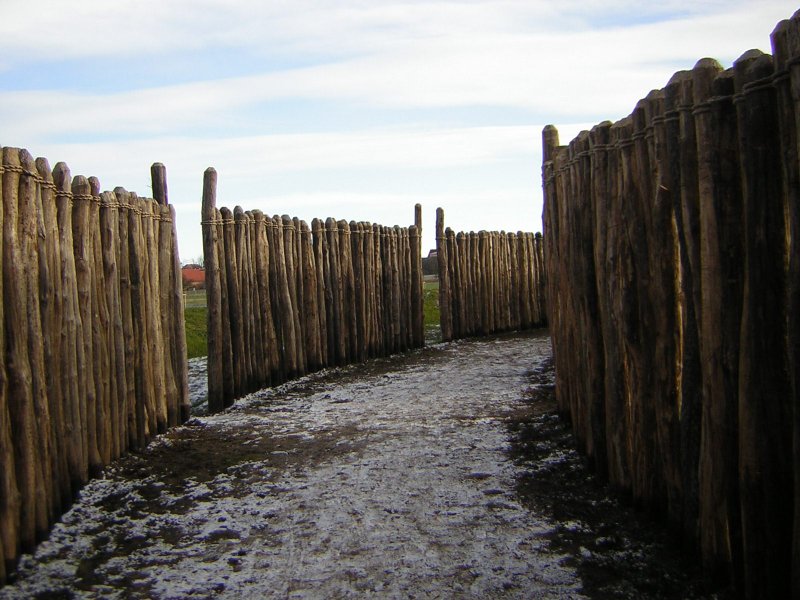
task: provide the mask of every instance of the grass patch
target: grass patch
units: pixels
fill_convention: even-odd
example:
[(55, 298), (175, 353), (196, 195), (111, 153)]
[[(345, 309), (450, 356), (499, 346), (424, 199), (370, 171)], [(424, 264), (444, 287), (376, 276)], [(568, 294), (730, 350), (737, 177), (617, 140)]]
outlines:
[[(207, 355), (207, 331), (206, 298), (204, 289), (195, 291), (187, 291), (185, 297), (185, 325), (187, 345), (187, 358), (195, 358)], [(424, 323), (427, 342), (433, 342), (440, 341), (441, 337), (439, 332), (440, 320), (438, 293), (438, 281), (424, 282), (423, 291), (423, 307)]]
[(435, 326), (438, 327), (440, 322), (440, 317), (438, 291), (438, 283), (434, 284), (428, 284), (426, 283), (423, 288), (423, 309), (424, 323), (426, 328)]
[(185, 317), (185, 326), (187, 346), (187, 358), (195, 358), (207, 355), (207, 324), (206, 307), (193, 307), (187, 306), (184, 311)]

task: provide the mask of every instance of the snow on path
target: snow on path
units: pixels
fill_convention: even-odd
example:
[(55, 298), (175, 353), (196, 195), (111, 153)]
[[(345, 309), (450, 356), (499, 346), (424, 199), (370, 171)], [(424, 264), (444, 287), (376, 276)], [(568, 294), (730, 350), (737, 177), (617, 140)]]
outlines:
[(195, 418), (158, 439), (142, 454), (128, 456), (106, 470), (104, 478), (89, 483), (35, 555), (22, 558), (18, 583), (0, 590), (0, 598), (340, 598), (363, 597), (414, 598), (583, 598), (581, 580), (564, 556), (553, 550), (546, 540), (560, 524), (519, 500), (518, 484), (523, 468), (511, 453), (509, 419), (525, 408), (525, 392), (531, 385), (531, 371), (551, 356), (545, 334), (527, 335), (445, 344), (401, 356), (325, 372), (248, 396), (223, 414)]

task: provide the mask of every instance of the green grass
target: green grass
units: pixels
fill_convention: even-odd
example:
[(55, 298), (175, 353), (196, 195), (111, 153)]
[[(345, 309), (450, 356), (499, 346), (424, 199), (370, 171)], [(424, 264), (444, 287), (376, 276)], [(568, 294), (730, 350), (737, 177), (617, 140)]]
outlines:
[(437, 279), (425, 281), (423, 285), (423, 311), (425, 335), (425, 339), (426, 343), (436, 343), (441, 341), (440, 317), (438, 291), (439, 293), (439, 284)]
[(435, 326), (438, 327), (440, 322), (440, 318), (438, 294), (439, 288), (438, 282), (426, 282), (423, 286), (423, 307), (424, 323), (426, 328)]
[[(187, 358), (193, 358), (207, 355), (207, 331), (206, 298), (204, 289), (196, 291), (187, 291), (185, 295), (185, 325), (187, 345)], [(439, 324), (440, 316), (438, 302), (438, 281), (424, 282), (423, 291), (423, 302), (424, 324), (428, 341), (440, 341)]]
[(185, 324), (187, 347), (187, 358), (195, 358), (207, 355), (207, 319), (205, 306), (187, 306), (185, 309)]

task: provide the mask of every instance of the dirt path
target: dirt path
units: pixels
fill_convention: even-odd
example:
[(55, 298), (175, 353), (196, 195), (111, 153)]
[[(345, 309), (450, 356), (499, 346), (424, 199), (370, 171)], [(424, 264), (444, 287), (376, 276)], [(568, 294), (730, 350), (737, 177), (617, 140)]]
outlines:
[(697, 598), (698, 581), (687, 574), (688, 568), (663, 542), (663, 533), (619, 506), (586, 474), (565, 430), (553, 414), (549, 342), (541, 333), (435, 346), (409, 355), (327, 372), (248, 397), (223, 415), (194, 418), (154, 443), (142, 454), (129, 456), (108, 469), (104, 479), (91, 482), (34, 557), (23, 558), (18, 583), (0, 590), (0, 598), (447, 598)]

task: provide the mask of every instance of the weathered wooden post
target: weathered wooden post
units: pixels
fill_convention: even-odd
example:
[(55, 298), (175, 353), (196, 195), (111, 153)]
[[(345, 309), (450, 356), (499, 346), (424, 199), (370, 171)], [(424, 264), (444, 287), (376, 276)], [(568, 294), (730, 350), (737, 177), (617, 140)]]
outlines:
[(225, 279), (223, 285), (226, 290), (226, 294), (228, 310), (224, 312), (225, 318), (225, 328), (229, 333), (231, 352), (231, 392), (226, 394), (226, 406), (230, 405), (235, 397), (239, 397), (242, 393), (245, 376), (244, 371), (244, 356), (245, 352), (242, 319), (242, 308), (236, 254), (233, 213), (228, 207), (221, 207), (219, 211), (222, 230), (221, 244), (222, 252), (221, 262), (224, 266)]
[(202, 206), (202, 222), (207, 308), (208, 342), (208, 404), (210, 412), (219, 412), (225, 408), (223, 381), (223, 349), (222, 344), (223, 330), (223, 319), (221, 301), (221, 284), (218, 250), (219, 243), (216, 214), (216, 196), (217, 174), (213, 168), (208, 168), (204, 175)]
[(733, 72), (723, 72), (720, 64), (710, 58), (697, 62), (692, 74), (698, 147), (698, 193), (700, 229), (700, 264), (701, 314), (699, 346), (702, 369), (703, 402), (700, 455), (698, 463), (699, 491), (698, 523), (699, 545), (705, 571), (713, 578), (733, 582), (741, 590), (743, 568), (741, 552), (741, 526), (738, 478), (738, 393), (739, 347), (742, 295), (742, 206), (735, 107), (733, 100)]
[[(8, 377), (8, 410), (11, 420), (11, 430), (14, 447), (14, 462), (20, 499), (18, 516), (19, 530), (18, 543), (24, 551), (31, 551), (35, 545), (39, 524), (38, 519), (37, 484), (42, 483), (37, 444), (37, 428), (28, 352), (27, 308), (25, 294), (25, 272), (22, 254), (22, 246), (18, 230), (21, 176), (20, 149), (4, 147), (3, 152), (3, 163), (5, 171), (3, 178), (3, 231), (4, 241), (3, 264), (3, 279), (6, 350), (6, 370)], [(17, 553), (11, 555), (11, 559), (16, 559)]]
[(317, 272), (314, 260), (314, 250), (309, 227), (305, 221), (300, 221), (301, 248), (302, 252), (301, 260), (302, 268), (304, 297), (303, 308), (305, 328), (306, 333), (305, 338), (307, 363), (309, 371), (315, 371), (323, 367), (321, 352), (321, 339), (318, 316), (320, 312), (320, 306), (318, 305)]
[(125, 404), (127, 396), (127, 374), (125, 370), (125, 349), (120, 291), (121, 289), (117, 264), (119, 253), (119, 226), (118, 203), (114, 192), (102, 192), (101, 197), (100, 228), (105, 289), (103, 290), (108, 311), (107, 341), (109, 368), (106, 377), (110, 379), (109, 417), (111, 428), (111, 458), (117, 458), (127, 450), (127, 436), (125, 430), (127, 415)]
[(247, 235), (247, 221), (243, 208), (237, 205), (234, 209), (233, 216), (233, 222), (230, 226), (234, 256), (233, 255), (237, 300), (234, 305), (238, 307), (239, 313), (233, 318), (239, 321), (238, 326), (238, 342), (234, 347), (239, 349), (241, 353), (235, 358), (240, 376), (240, 385), (236, 395), (240, 397), (253, 390), (253, 361), (254, 353), (252, 333), (253, 326), (249, 269), (250, 265), (249, 252), (249, 247), (246, 241)]
[[(121, 314), (123, 334), (124, 358), (124, 367), (126, 374), (124, 399), (122, 403), (125, 434), (124, 442), (127, 448), (136, 448), (138, 443), (138, 433), (136, 407), (137, 396), (136, 361), (135, 325), (133, 319), (133, 292), (131, 278), (131, 264), (129, 223), (130, 201), (129, 195), (123, 187), (116, 187), (114, 193), (118, 206), (119, 256), (118, 260), (120, 289)], [(65, 293), (65, 303), (70, 303), (70, 293)], [(65, 292), (68, 288), (65, 280)], [(71, 268), (74, 272), (74, 263)], [(65, 315), (67, 310), (65, 305)]]
[(254, 210), (253, 214), (255, 230), (255, 275), (259, 301), (258, 310), (262, 317), (262, 324), (261, 341), (263, 345), (262, 353), (265, 361), (265, 384), (277, 382), (277, 374), (280, 370), (280, 358), (278, 354), (278, 343), (273, 316), (272, 299), (270, 280), (270, 249), (268, 237), (268, 229), (270, 222), (260, 210)]
[[(169, 329), (165, 329), (165, 335), (169, 332), (169, 339), (173, 340), (171, 353), (172, 365), (172, 373), (175, 380), (177, 411), (177, 422), (185, 422), (189, 417), (190, 407), (188, 389), (188, 371), (183, 296), (181, 268), (177, 236), (177, 226), (175, 208), (169, 202), (166, 169), (162, 163), (154, 163), (151, 167), (151, 178), (154, 197), (160, 205), (168, 207), (168, 212), (162, 211), (162, 222), (161, 235), (171, 237), (171, 246), (162, 243), (163, 250), (170, 254), (172, 262), (171, 274), (172, 280), (169, 284), (165, 279), (163, 284), (168, 287), (166, 308), (162, 301), (162, 309)], [(169, 228), (162, 227), (165, 223), (170, 224)]]
[[(6, 372), (5, 351), (0, 356), (0, 461), (10, 467), (0, 470), (0, 494), (4, 500), (0, 504), (0, 559), (3, 563), (0, 567), (0, 583), (4, 583), (8, 574), (12, 572), (19, 556), (19, 546), (21, 499), (16, 472), (16, 464), (14, 446), (14, 428), (16, 421), (10, 413), (13, 401), (9, 396), (9, 384)], [(0, 206), (5, 206), (4, 195), (13, 192), (12, 178), (17, 176), (6, 171), (6, 149), (0, 149), (0, 155), (4, 159), (0, 163)], [(5, 315), (4, 302), (0, 302), (0, 347), (5, 348)], [(4, 210), (0, 210), (0, 231), (5, 231)], [(5, 264), (4, 245), (0, 243), (0, 266)], [(4, 277), (0, 277), (0, 298), (5, 298)], [(12, 168), (17, 165), (11, 163)]]
[(282, 332), (283, 353), (285, 358), (284, 363), (286, 367), (286, 377), (290, 379), (298, 376), (300, 372), (299, 357), (297, 352), (298, 342), (297, 321), (295, 317), (295, 310), (291, 290), (291, 279), (289, 257), (287, 253), (291, 254), (291, 242), (288, 249), (286, 243), (289, 233), (283, 231), (291, 223), (289, 218), (275, 215), (273, 219), (277, 227), (275, 231), (275, 259), (277, 270), (277, 280), (280, 321)]
[(250, 336), (252, 348), (251, 366), (252, 370), (252, 389), (259, 389), (267, 384), (269, 379), (268, 368), (268, 360), (263, 336), (265, 328), (264, 322), (265, 316), (261, 309), (261, 293), (262, 289), (258, 281), (258, 231), (255, 221), (255, 211), (246, 211), (245, 216), (245, 243), (248, 250), (248, 271), (250, 295), (251, 316), (252, 320)]
[(775, 90), (764, 82), (773, 74), (772, 57), (751, 49), (734, 63), (735, 87), (740, 99), (737, 104), (744, 205), (744, 302), (742, 312), (739, 385), (740, 451), (740, 476), (745, 575), (745, 594), (750, 597), (790, 597), (792, 537), (793, 497), (785, 491), (792, 488), (792, 431), (789, 415), (793, 414), (785, 343), (786, 309), (785, 247), (786, 229), (783, 201), (783, 190)]
[(294, 280), (293, 301), (296, 312), (297, 350), (301, 374), (305, 374), (308, 371), (305, 341), (306, 337), (306, 327), (301, 308), (305, 302), (302, 274), (302, 251), (300, 245), (301, 238), (300, 231), (300, 221), (296, 216), (291, 219), (291, 227), (292, 249), (291, 257), (293, 266), (292, 275)]
[(787, 357), (793, 412), (793, 451), (794, 507), (793, 551), (791, 568), (793, 597), (800, 597), (800, 163), (798, 159), (798, 141), (800, 137), (800, 124), (797, 119), (800, 108), (800, 13), (796, 12), (791, 19), (781, 21), (773, 31), (772, 42), (775, 65), (774, 83), (778, 93), (781, 145), (786, 181), (784, 188), (784, 204), (787, 221), (787, 252), (788, 256), (787, 273)]
[(412, 267), (414, 278), (412, 293), (414, 332), (414, 346), (419, 347), (424, 345), (425, 334), (424, 319), (424, 279), (422, 265), (423, 250), (422, 245), (422, 206), (418, 202), (415, 206), (414, 230), (411, 235)]
[[(58, 493), (56, 508), (59, 515), (72, 498), (71, 483), (67, 458), (68, 451), (66, 438), (68, 429), (65, 413), (67, 403), (60, 356), (61, 330), (65, 303), (62, 281), (62, 264), (57, 215), (56, 187), (48, 161), (43, 158), (37, 158), (35, 164), (41, 185), (41, 198), (44, 239), (39, 249), (45, 253), (39, 261), (47, 275), (40, 288), (40, 298), (44, 344), (44, 358), (46, 366), (47, 394), (52, 425), (51, 435), (54, 457), (53, 467)], [(0, 360), (0, 379), (4, 380), (4, 366)], [(0, 429), (2, 425), (2, 400), (0, 399)], [(0, 179), (2, 176), (2, 166), (0, 166)], [(2, 517), (0, 517), (0, 528), (2, 528)], [(0, 495), (3, 488), (0, 481)], [(4, 578), (0, 574), (0, 583)], [(1, 399), (4, 392), (0, 391)], [(0, 383), (1, 388), (6, 383)]]
[(351, 363), (356, 357), (356, 330), (355, 323), (356, 315), (354, 282), (350, 227), (348, 222), (342, 219), (338, 221), (338, 245), (342, 302), (342, 309), (341, 313), (343, 342), (345, 352), (344, 357), (345, 363)]
[(84, 378), (86, 382), (85, 401), (81, 407), (82, 421), (86, 424), (85, 443), (90, 470), (93, 475), (101, 469), (101, 463), (96, 440), (97, 426), (97, 397), (95, 377), (95, 360), (93, 348), (94, 339), (91, 325), (92, 311), (92, 288), (93, 238), (90, 227), (90, 209), (89, 205), (92, 201), (91, 189), (88, 180), (82, 176), (76, 176), (72, 181), (73, 205), (73, 238), (77, 279), (78, 305), (81, 320), (84, 325), (82, 332), (83, 336), (84, 355), (86, 360)]
[(40, 187), (34, 159), (27, 150), (19, 150), (20, 161), (23, 172), (20, 182), (19, 196), (20, 202), (19, 223), (22, 257), (26, 272), (27, 284), (24, 294), (27, 307), (28, 352), (32, 377), (33, 406), (36, 423), (36, 442), (39, 452), (41, 479), (37, 493), (42, 495), (37, 508), (37, 541), (46, 537), (50, 523), (54, 522), (57, 515), (56, 511), (54, 487), (54, 445), (51, 432), (53, 426), (47, 394), (47, 382), (45, 367), (42, 316), (40, 309), (40, 283), (47, 280), (46, 263), (40, 257), (39, 242), (44, 236)]
[(437, 208), (436, 215), (436, 231), (437, 259), (439, 271), (439, 296), (440, 322), (442, 337), (442, 341), (451, 341), (453, 338), (450, 283), (449, 264), (444, 227), (444, 212), (442, 208)]
[(306, 372), (304, 347), (303, 342), (303, 330), (300, 318), (300, 299), (297, 278), (298, 261), (296, 255), (296, 236), (295, 225), (292, 219), (287, 214), (281, 217), (282, 222), (284, 267), (283, 272), (286, 276), (287, 290), (290, 300), (290, 308), (283, 318), (292, 321), (292, 349), (294, 369), (292, 377), (296, 377)]

